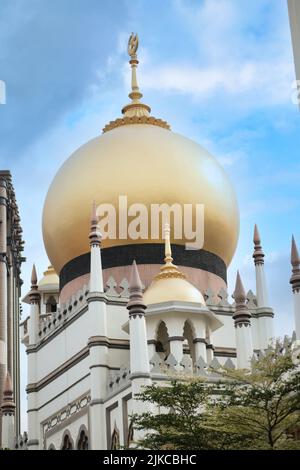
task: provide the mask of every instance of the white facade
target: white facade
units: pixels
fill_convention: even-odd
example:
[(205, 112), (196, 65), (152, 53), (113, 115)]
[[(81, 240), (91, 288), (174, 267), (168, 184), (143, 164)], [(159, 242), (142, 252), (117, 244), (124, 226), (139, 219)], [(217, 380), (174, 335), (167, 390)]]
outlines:
[[(38, 340), (32, 344), (31, 319), (23, 325), (23, 341), (28, 351), (28, 449), (58, 449), (70, 445), (76, 448), (82, 440), (82, 436), (86, 436), (89, 448), (102, 449), (129, 445), (132, 434), (130, 417), (134, 404), (132, 397), (137, 382), (133, 380), (130, 370), (137, 372), (145, 367), (144, 357), (150, 357), (149, 371), (152, 381), (170, 380), (170, 374), (194, 373), (200, 375), (206, 372), (203, 363), (209, 364), (214, 356), (213, 366), (236, 363), (236, 329), (232, 318), (235, 308), (224, 297), (224, 293), (206, 298), (206, 306), (189, 302), (167, 302), (150, 306), (145, 313), (146, 341), (141, 333), (142, 324), (137, 319), (130, 333), (130, 322), (127, 308), (128, 298), (118, 295), (112, 296), (99, 292), (90, 292), (87, 286), (50, 316), (41, 316), (39, 323)], [(254, 347), (260, 344), (256, 300), (249, 291), (247, 304), (252, 316), (251, 332)], [(134, 341), (134, 351), (140, 351), (139, 357), (133, 356), (130, 363), (130, 346)], [(32, 305), (32, 315), (36, 317), (36, 305)], [(151, 381), (142, 378), (140, 386)], [(243, 351), (243, 341), (240, 337), (239, 348)], [(99, 321), (99, 317), (105, 317), (107, 321)]]

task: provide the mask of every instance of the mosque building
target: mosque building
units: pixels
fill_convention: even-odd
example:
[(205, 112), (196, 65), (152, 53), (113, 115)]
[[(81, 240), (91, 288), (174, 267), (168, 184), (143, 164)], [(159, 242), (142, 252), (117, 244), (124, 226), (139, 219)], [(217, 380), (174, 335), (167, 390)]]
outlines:
[[(197, 143), (172, 131), (168, 123), (151, 115), (151, 108), (143, 103), (137, 80), (137, 35), (131, 35), (128, 46), (132, 74), (130, 102), (122, 108), (122, 116), (106, 125), (102, 134), (82, 146), (69, 157), (55, 176), (45, 200), (43, 215), (43, 233), (45, 248), (51, 264), (40, 279), (33, 266), (30, 290), (22, 300), (30, 305), (30, 315), (21, 325), (21, 336), (28, 357), (28, 436), (15, 437), (18, 432), (15, 423), (17, 385), (12, 385), (8, 368), (2, 405), (3, 447), (23, 446), (31, 450), (46, 449), (115, 449), (121, 446), (129, 447), (138, 436), (131, 423), (131, 413), (141, 411), (143, 405), (134, 397), (146, 384), (167, 382), (173, 377), (192, 374), (209, 379), (223, 365), (229, 368), (250, 368), (252, 359), (267, 349), (274, 335), (274, 314), (269, 302), (264, 269), (264, 254), (258, 227), (254, 229), (254, 261), (256, 281), (256, 293), (245, 291), (238, 272), (232, 301), (227, 289), (227, 269), (234, 255), (239, 235), (239, 210), (234, 190), (226, 174), (216, 159)], [(119, 230), (125, 209), (120, 203), (120, 196), (126, 196), (128, 208), (141, 203), (149, 216), (153, 204), (173, 207), (202, 204), (204, 208), (204, 243), (201, 249), (186, 249), (190, 242), (184, 233), (180, 240), (175, 233), (174, 217), (161, 218), (160, 236), (131, 237)], [(294, 239), (292, 245), (292, 283), (297, 338), (300, 339), (300, 259)], [(101, 204), (114, 206), (116, 213), (115, 237), (104, 237), (99, 224), (99, 208)], [(194, 212), (191, 219), (195, 227), (197, 220)]]

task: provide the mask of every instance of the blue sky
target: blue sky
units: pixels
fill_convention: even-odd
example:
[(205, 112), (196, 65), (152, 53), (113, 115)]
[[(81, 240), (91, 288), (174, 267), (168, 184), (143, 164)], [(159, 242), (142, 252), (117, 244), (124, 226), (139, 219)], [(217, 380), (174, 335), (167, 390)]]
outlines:
[(24, 292), (28, 289), (31, 266), (34, 261), (40, 274), (48, 265), (41, 234), (41, 213), (46, 192), (54, 175), (64, 160), (80, 145), (100, 133), (103, 126), (112, 119), (120, 116), (121, 107), (128, 102), (129, 70), (126, 51), (128, 36), (131, 31), (137, 31), (140, 38), (139, 59), (139, 81), (146, 103), (150, 103), (154, 115), (168, 121), (174, 131), (185, 135), (201, 143), (223, 164), (236, 190), (241, 214), (241, 230), (238, 248), (229, 271), (229, 289), (232, 293), (235, 273), (239, 267), (246, 289), (255, 287), (252, 251), (253, 224), (258, 224), (266, 254), (266, 271), (271, 303), (276, 311), (276, 335), (289, 334), (293, 326), (292, 297), (289, 282), (290, 272), (289, 255), (291, 234), (294, 233), (300, 246), (300, 158), (299, 109), (292, 102), (292, 82), (295, 78), (286, 0), (256, 0), (181, 0), (112, 0), (108, 1), (90, 0), (0, 0), (0, 78), (7, 83), (7, 104), (0, 106), (0, 167), (11, 170), (20, 208), (25, 241), (27, 262), (23, 268)]

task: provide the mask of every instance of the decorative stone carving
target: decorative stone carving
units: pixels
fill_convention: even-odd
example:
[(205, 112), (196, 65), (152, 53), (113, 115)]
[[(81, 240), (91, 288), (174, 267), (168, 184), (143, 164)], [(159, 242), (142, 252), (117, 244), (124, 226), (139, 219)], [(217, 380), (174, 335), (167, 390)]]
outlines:
[(191, 357), (188, 354), (184, 354), (182, 359), (180, 363), (180, 364), (183, 368), (184, 369), (184, 373), (189, 374), (193, 373), (192, 372), (192, 361)]
[(115, 280), (111, 275), (106, 282), (106, 287), (107, 287), (106, 291), (105, 291), (108, 296), (116, 297), (120, 296), (119, 295), (115, 288), (117, 287), (117, 284)]
[(174, 370), (178, 363), (174, 356), (170, 353), (165, 361), (165, 363), (168, 367), (168, 369), (173, 370)]
[(257, 301), (256, 297), (252, 291), (253, 290), (249, 290), (246, 297), (247, 297), (247, 301), (246, 303), (249, 309), (256, 309), (257, 307)]
[(228, 306), (230, 305), (227, 299), (228, 299), (228, 295), (227, 291), (223, 288), (221, 288), (218, 294), (218, 298), (220, 298), (221, 299), (218, 304), (220, 306)]
[(122, 289), (120, 296), (122, 298), (129, 298), (129, 283), (127, 279), (125, 278), (124, 278), (119, 285)]
[(150, 364), (153, 366), (150, 372), (157, 373), (161, 372), (161, 368), (163, 361), (159, 354), (156, 352), (150, 360)]
[(204, 292), (204, 297), (207, 305), (216, 305), (215, 296), (215, 294), (210, 287)]
[(235, 366), (232, 360), (230, 359), (232, 358), (227, 358), (227, 359), (224, 364), (224, 368), (229, 369), (235, 369)]

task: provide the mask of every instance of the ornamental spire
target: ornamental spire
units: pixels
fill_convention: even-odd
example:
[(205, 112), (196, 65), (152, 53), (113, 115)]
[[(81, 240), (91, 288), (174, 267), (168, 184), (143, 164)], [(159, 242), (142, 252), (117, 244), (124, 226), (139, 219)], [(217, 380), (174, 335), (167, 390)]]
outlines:
[(292, 284), (293, 292), (299, 292), (300, 290), (300, 259), (296, 243), (293, 235), (292, 237), (291, 252), (291, 253), (292, 275), (290, 279), (290, 284)]
[(139, 43), (138, 35), (133, 33), (129, 36), (127, 51), (130, 58), (129, 63), (131, 67), (131, 90), (128, 96), (131, 100), (131, 102), (123, 107), (122, 110), (123, 117), (110, 122), (103, 128), (103, 132), (109, 131), (117, 127), (130, 124), (149, 124), (161, 127), (169, 130), (170, 128), (168, 123), (160, 119), (154, 117), (150, 115), (151, 110), (150, 106), (140, 101), (143, 96), (139, 88), (137, 78), (137, 67), (139, 63), (137, 56), (137, 51)]
[(35, 264), (33, 264), (31, 278), (31, 289), (29, 293), (29, 300), (31, 304), (34, 304), (39, 302), (40, 298), (40, 294), (38, 290), (37, 278), (37, 274)]
[(33, 264), (31, 276), (31, 287), (33, 288), (37, 286), (37, 274), (35, 264)]
[(91, 214), (90, 227), (90, 232), (89, 236), (90, 242), (90, 246), (96, 246), (94, 245), (100, 246), (101, 242), (102, 235), (98, 228), (98, 218), (96, 208), (97, 210), (95, 201), (93, 201)]
[(131, 103), (123, 107), (122, 112), (125, 116), (131, 117), (136, 116), (140, 117), (144, 116), (148, 117), (150, 115), (151, 109), (148, 105), (140, 102), (140, 100), (144, 95), (140, 92), (137, 80), (137, 67), (139, 62), (137, 58), (137, 51), (139, 42), (137, 34), (131, 33), (128, 42), (128, 54), (130, 58), (129, 63), (131, 66), (131, 91), (129, 94), (129, 98), (131, 99)]
[(143, 315), (146, 308), (143, 301), (143, 288), (141, 280), (139, 274), (137, 265), (135, 259), (132, 265), (130, 278), (129, 285), (129, 301), (127, 305), (128, 310), (130, 315)]
[(235, 327), (244, 325), (245, 326), (250, 325), (251, 314), (246, 304), (246, 300), (247, 300), (245, 291), (240, 275), (239, 271), (237, 271), (237, 274), (235, 288), (233, 295), (236, 304), (235, 308), (235, 312), (233, 314), (233, 318), (235, 323)]
[(172, 253), (170, 239), (170, 227), (168, 223), (166, 223), (164, 228), (165, 248), (165, 256), (164, 260), (165, 264), (160, 268), (160, 273), (158, 273), (155, 277), (155, 279), (159, 279), (171, 277), (176, 278), (180, 278), (185, 279), (186, 277), (173, 263)]
[(253, 239), (254, 245), (254, 251), (253, 256), (255, 265), (264, 264), (264, 253), (262, 249), (260, 236), (257, 225), (255, 223), (254, 230), (254, 235)]

